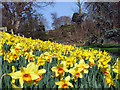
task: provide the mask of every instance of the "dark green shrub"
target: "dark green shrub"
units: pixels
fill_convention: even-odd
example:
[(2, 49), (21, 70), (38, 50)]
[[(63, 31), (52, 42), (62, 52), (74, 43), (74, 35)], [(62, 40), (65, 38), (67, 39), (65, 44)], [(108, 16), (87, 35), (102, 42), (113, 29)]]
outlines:
[(41, 31), (29, 31), (21, 33), (26, 37), (28, 38), (31, 37), (33, 39), (40, 39), (44, 41), (49, 39), (49, 34), (48, 36), (45, 32)]

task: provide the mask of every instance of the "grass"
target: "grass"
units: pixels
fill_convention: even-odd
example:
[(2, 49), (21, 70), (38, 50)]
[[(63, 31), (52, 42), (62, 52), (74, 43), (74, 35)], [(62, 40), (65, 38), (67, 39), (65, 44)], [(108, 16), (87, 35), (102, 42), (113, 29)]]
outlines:
[(102, 45), (105, 47), (119, 47), (120, 49), (120, 43), (115, 43), (109, 44), (111, 43), (106, 43)]

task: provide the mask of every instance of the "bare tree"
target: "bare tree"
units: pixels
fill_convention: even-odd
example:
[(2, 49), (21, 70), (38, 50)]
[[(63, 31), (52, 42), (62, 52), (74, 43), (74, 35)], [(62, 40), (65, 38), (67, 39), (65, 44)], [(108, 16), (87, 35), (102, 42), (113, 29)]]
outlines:
[[(33, 5), (35, 8), (35, 6), (40, 8), (43, 7), (44, 7), (51, 4), (52, 3), (46, 3), (42, 4), (44, 3), (41, 3), (37, 4), (39, 3), (27, 2), (2, 2), (3, 7), (2, 11), (3, 9), (3, 25), (8, 27), (8, 29), (12, 29), (10, 28), (14, 29), (14, 32), (18, 32), (19, 27), (22, 19), (25, 14), (26, 11), (28, 11), (29, 13), (30, 9), (33, 10)], [(4, 21), (8, 20), (7, 21), (7, 22)]]
[(51, 14), (53, 21), (56, 19), (57, 19), (57, 13), (55, 12), (53, 13), (51, 13)]
[(55, 17), (53, 19), (53, 23), (52, 24), (55, 29), (56, 29), (63, 25), (70, 25), (71, 23), (71, 18), (68, 16), (62, 16), (58, 18), (57, 18), (55, 14)]

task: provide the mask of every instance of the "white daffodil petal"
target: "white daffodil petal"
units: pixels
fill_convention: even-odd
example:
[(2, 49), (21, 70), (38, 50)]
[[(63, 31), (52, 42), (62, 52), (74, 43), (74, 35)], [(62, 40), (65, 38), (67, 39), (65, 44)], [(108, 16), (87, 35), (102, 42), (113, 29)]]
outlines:
[(75, 73), (75, 70), (74, 69), (70, 69), (69, 72), (69, 73), (73, 74), (71, 73)]

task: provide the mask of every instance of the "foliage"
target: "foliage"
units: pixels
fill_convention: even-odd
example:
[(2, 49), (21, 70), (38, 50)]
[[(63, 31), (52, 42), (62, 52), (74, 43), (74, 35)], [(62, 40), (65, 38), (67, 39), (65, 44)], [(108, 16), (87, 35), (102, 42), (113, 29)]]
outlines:
[(81, 23), (83, 20), (84, 15), (81, 15), (77, 13), (74, 13), (72, 17), (72, 21), (78, 24), (82, 24)]
[(102, 47), (102, 44), (100, 43), (95, 43), (89, 44), (85, 43), (85, 45), (88, 45), (92, 47)]
[(101, 42), (102, 40), (102, 43), (107, 41), (111, 39), (112, 40), (118, 39), (115, 41), (118, 41), (119, 35), (120, 34), (116, 32), (120, 32), (116, 30), (119, 29), (119, 25), (117, 21), (118, 15), (118, 3), (111, 3), (113, 2), (107, 3), (109, 2), (103, 3), (99, 2), (99, 3), (94, 2), (91, 4), (92, 8), (90, 8), (88, 12), (92, 13), (91, 14), (91, 15), (90, 17), (97, 22), (96, 24), (96, 28), (97, 30), (100, 29), (99, 39), (101, 39), (97, 42)]
[(110, 40), (118, 41), (118, 44), (120, 42), (119, 38), (120, 40), (120, 28), (114, 28), (116, 29), (108, 30), (105, 32), (105, 37), (104, 35), (105, 39)]
[(33, 37), (31, 38), (35, 39), (48, 40), (49, 39), (49, 35), (42, 31), (29, 31), (25, 32), (22, 32), (23, 35), (28, 38)]

